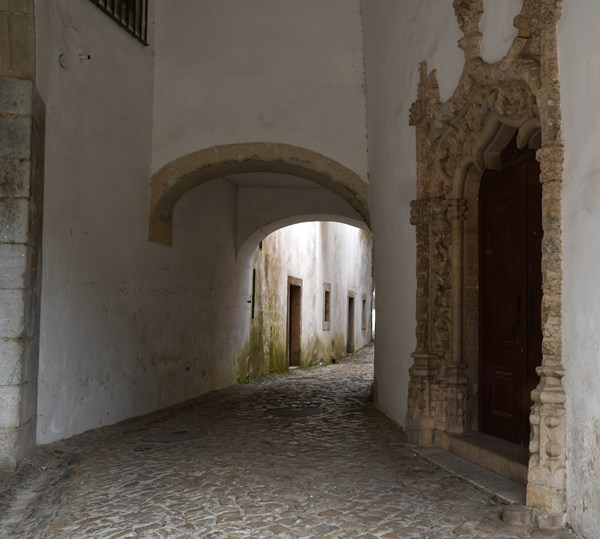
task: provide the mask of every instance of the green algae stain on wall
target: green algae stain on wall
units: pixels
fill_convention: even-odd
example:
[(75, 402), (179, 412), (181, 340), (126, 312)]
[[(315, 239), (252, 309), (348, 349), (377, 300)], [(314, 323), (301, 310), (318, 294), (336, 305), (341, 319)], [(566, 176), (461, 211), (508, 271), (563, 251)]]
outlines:
[[(308, 233), (305, 244), (299, 238), (299, 233), (275, 233), (264, 239), (253, 255), (252, 266), (255, 272), (253, 313), (247, 341), (238, 359), (239, 381), (248, 381), (273, 373), (288, 371), (288, 341), (289, 277), (300, 279), (302, 283), (302, 318), (300, 367), (305, 368), (332, 363), (346, 356), (346, 331), (347, 321), (340, 316), (332, 317), (330, 329), (323, 330), (323, 282), (332, 282), (331, 311), (341, 313), (346, 307), (345, 289), (358, 290), (357, 294), (369, 297), (372, 291), (371, 272), (372, 268), (370, 234), (360, 229), (353, 240), (360, 256), (342, 256), (347, 250), (348, 241), (338, 245), (340, 233), (321, 223)], [(358, 259), (366, 261), (357, 267), (353, 276), (338, 267), (341, 262)], [(357, 349), (366, 343), (358, 339)], [(317, 234), (323, 235), (319, 240), (315, 239)]]

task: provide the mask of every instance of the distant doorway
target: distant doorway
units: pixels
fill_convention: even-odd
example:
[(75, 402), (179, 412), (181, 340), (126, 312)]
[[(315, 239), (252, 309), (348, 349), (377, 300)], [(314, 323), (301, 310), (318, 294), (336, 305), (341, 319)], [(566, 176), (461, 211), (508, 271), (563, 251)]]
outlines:
[(302, 293), (302, 283), (301, 279), (290, 277), (288, 279), (288, 366), (293, 367), (300, 366), (301, 360), (301, 315)]
[(541, 259), (542, 220), (541, 207), (541, 185), (539, 181), (539, 165), (532, 150), (513, 157), (500, 171), (486, 171), (481, 181), (480, 194), (480, 275), (479, 279), (480, 341), (479, 376), (480, 392), (480, 430), (487, 433), (521, 445), (527, 445), (529, 441), (529, 416), (532, 403), (531, 392), (540, 380), (535, 370), (542, 360), (541, 303), (542, 290)]
[(348, 355), (354, 353), (355, 331), (355, 307), (354, 294), (351, 292), (349, 292), (348, 299), (348, 310), (347, 333), (347, 342), (346, 349)]

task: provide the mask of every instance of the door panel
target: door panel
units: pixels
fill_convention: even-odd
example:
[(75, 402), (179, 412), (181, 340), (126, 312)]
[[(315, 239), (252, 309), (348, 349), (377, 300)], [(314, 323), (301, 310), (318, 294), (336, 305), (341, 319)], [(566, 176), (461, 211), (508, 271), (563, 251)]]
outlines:
[(541, 363), (541, 190), (539, 182), (539, 169), (532, 152), (527, 157), (501, 171), (488, 171), (483, 176), (480, 191), (480, 361), (479, 369), (480, 430), (516, 443), (526, 444), (529, 436), (529, 411), (531, 404), (530, 392), (536, 383), (535, 367)]
[(355, 316), (354, 297), (349, 295), (348, 300), (348, 309), (347, 332), (347, 343), (346, 349), (348, 355), (354, 353), (355, 327)]
[(289, 299), (288, 312), (288, 362), (289, 366), (300, 366), (301, 362), (301, 292), (301, 286), (289, 284), (289, 290), (288, 295)]

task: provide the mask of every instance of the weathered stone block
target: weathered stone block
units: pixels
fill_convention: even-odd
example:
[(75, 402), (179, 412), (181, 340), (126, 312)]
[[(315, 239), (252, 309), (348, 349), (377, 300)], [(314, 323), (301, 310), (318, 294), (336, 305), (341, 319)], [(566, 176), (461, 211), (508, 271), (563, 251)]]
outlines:
[(0, 339), (0, 386), (16, 385), (23, 382), (23, 367), (22, 360), (24, 345), (21, 341), (13, 339)]
[(566, 516), (567, 518), (566, 512), (562, 511), (557, 513), (541, 513), (541, 512), (536, 515), (536, 519), (540, 530), (557, 529), (564, 528), (567, 523)]
[(24, 244), (28, 242), (29, 222), (29, 204), (27, 199), (0, 199), (0, 242), (5, 243), (17, 243)]
[(14, 469), (19, 461), (18, 455), (19, 453), (19, 429), (15, 428), (0, 428), (0, 469)]
[(15, 13), (34, 14), (34, 6), (32, 0), (0, 0), (0, 11), (3, 11), (11, 13)]
[(22, 244), (6, 244), (0, 244), (0, 289), (15, 289), (26, 288), (28, 285), (28, 264), (30, 248), (26, 245)]
[(0, 428), (0, 469), (14, 469), (17, 465), (35, 445), (35, 421), (29, 421), (17, 428), (12, 427), (8, 428)]
[(25, 328), (25, 307), (28, 294), (27, 291), (19, 289), (20, 290), (0, 290), (0, 338), (22, 338)]
[(18, 198), (17, 197), (27, 198), (30, 193), (31, 166), (29, 160), (19, 159), (0, 159), (0, 197)]
[(533, 519), (533, 511), (530, 509), (517, 504), (512, 504), (504, 507), (502, 514), (503, 521), (510, 525), (519, 526), (526, 526), (532, 523)]
[(31, 150), (31, 139), (32, 121), (30, 116), (17, 116), (13, 117), (0, 115), (0, 159), (29, 159)]
[(0, 77), (0, 113), (7, 114), (30, 115), (32, 107), (34, 87), (32, 80), (22, 79), (18, 79), (10, 77)]
[(30, 381), (20, 386), (20, 404), (18, 412), (19, 418), (19, 424), (20, 426), (28, 422), (33, 421), (35, 422), (37, 418), (37, 381)]
[(17, 428), (20, 424), (20, 414), (22, 391), (21, 392), (22, 387), (19, 385), (11, 385), (9, 386), (0, 386), (0, 429), (13, 428)]
[(11, 10), (0, 10), (0, 75), (31, 79), (35, 79), (35, 22), (33, 14), (20, 10)]
[(24, 339), (16, 339), (16, 343), (22, 343), (23, 347), (22, 350), (20, 371), (21, 373), (19, 383), (25, 383), (37, 380), (38, 372), (39, 344), (39, 337), (35, 336), (36, 337), (28, 337)]

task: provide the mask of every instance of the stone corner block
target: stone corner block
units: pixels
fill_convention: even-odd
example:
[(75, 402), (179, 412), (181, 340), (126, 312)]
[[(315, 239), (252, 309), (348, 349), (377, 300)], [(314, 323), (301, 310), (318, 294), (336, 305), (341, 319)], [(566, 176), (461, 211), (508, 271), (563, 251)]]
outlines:
[(502, 520), (510, 525), (521, 526), (525, 526), (530, 525), (533, 521), (533, 513), (531, 509), (517, 504), (512, 504), (504, 507), (502, 514)]
[(19, 428), (0, 428), (0, 470), (14, 470), (18, 463)]
[(20, 79), (0, 76), (0, 114), (7, 114), (30, 115), (32, 110), (32, 106), (34, 94), (34, 85), (33, 81), (26, 79)]
[(0, 429), (18, 428), (20, 424), (21, 393), (22, 385), (12, 385), (10, 386), (0, 386)]
[(29, 202), (25, 199), (0, 199), (0, 242), (7, 243), (27, 243), (29, 239)]
[(0, 339), (0, 387), (14, 385), (23, 383), (25, 375), (23, 360), (24, 348), (24, 342), (13, 339)]
[(35, 429), (36, 425), (35, 421), (30, 421), (18, 428), (4, 428), (0, 427), (0, 470), (14, 470), (17, 466), (35, 447)]
[(0, 289), (19, 289), (26, 288), (30, 285), (29, 272), (29, 262), (31, 255), (30, 250), (32, 248), (24, 244), (0, 243)]
[(26, 327), (25, 314), (25, 308), (29, 294), (27, 290), (18, 289), (16, 290), (0, 290), (0, 338), (16, 339), (20, 339), (24, 337)]

